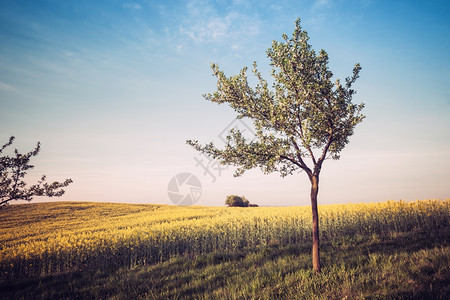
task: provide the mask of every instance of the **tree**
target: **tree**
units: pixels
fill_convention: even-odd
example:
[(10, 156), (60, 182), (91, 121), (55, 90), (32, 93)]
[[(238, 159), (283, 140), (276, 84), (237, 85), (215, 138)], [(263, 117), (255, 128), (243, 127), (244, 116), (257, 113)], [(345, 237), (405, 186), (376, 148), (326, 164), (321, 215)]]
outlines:
[(244, 196), (241, 197), (236, 195), (231, 195), (227, 196), (225, 203), (229, 207), (257, 207), (259, 206), (255, 204), (251, 204), (248, 199)]
[(242, 196), (242, 199), (244, 207), (249, 207), (250, 205), (250, 203), (248, 199), (244, 196)]
[[(34, 196), (61, 197), (65, 192), (62, 188), (68, 186), (72, 181), (71, 179), (67, 179), (63, 182), (54, 182), (50, 184), (46, 182), (46, 176), (42, 175), (41, 179), (35, 184), (27, 188), (23, 179), (29, 170), (35, 167), (29, 164), (31, 157), (37, 156), (40, 150), (40, 143), (38, 142), (34, 150), (26, 154), (20, 154), (16, 148), (13, 157), (5, 155), (0, 157), (0, 207), (5, 205), (14, 200), (22, 200), (31, 201)], [(15, 138), (14, 137), (10, 137), (9, 141), (0, 148), (0, 155), (7, 146), (11, 146)]]
[(352, 87), (359, 76), (361, 66), (357, 63), (353, 69), (353, 75), (345, 79), (345, 85), (339, 79), (332, 83), (333, 74), (328, 67), (328, 54), (322, 49), (318, 54), (310, 47), (308, 33), (302, 29), (298, 18), (291, 39), (284, 33), (282, 42), (274, 41), (266, 53), (271, 62), (273, 82), (272, 89), (258, 70), (255, 61), (253, 71), (258, 82), (253, 89), (247, 81), (247, 68), (245, 67), (235, 76), (227, 77), (215, 63), (211, 65), (213, 74), (217, 79), (217, 92), (204, 95), (205, 99), (219, 104), (226, 103), (237, 112), (237, 118), (252, 118), (256, 133), (256, 139), (248, 141), (239, 130), (230, 130), (226, 139), (226, 144), (223, 149), (219, 149), (212, 143), (201, 145), (195, 139), (186, 142), (197, 150), (218, 160), (221, 164), (238, 166), (234, 176), (240, 176), (247, 170), (258, 167), (266, 174), (277, 171), (283, 177), (301, 171), (305, 172), (311, 184), (310, 194), (313, 220), (312, 236), (313, 240), (312, 254), (313, 270), (320, 273), (319, 238), (319, 220), (317, 202), (319, 187), (319, 178), (324, 161), (328, 158), (338, 159), (353, 132), (354, 127), (366, 117), (360, 113), (365, 104), (352, 104), (352, 98), (355, 93)]
[(248, 200), (245, 199), (245, 197), (241, 197), (236, 195), (228, 195), (226, 199), (225, 204), (229, 206), (230, 207), (247, 207), (249, 203)]

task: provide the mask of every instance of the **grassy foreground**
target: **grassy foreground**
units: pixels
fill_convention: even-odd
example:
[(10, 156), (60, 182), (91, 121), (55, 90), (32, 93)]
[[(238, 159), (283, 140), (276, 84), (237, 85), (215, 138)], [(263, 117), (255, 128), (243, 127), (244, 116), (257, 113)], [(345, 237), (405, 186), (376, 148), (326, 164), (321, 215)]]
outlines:
[(94, 203), (54, 203), (11, 206), (0, 210), (0, 299), (40, 298), (183, 299), (304, 299), (448, 299), (450, 295), (450, 201), (427, 201), (409, 203), (401, 202), (323, 206), (319, 207), (321, 215), (323, 272), (318, 277), (311, 272), (309, 208), (262, 208), (242, 209)]

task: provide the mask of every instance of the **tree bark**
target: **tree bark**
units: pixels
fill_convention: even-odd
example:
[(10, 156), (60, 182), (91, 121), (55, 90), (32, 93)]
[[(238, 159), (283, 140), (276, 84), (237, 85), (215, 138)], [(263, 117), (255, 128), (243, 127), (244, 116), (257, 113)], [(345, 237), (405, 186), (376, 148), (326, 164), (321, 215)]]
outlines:
[(320, 273), (321, 269), (320, 265), (319, 244), (319, 219), (317, 203), (317, 199), (319, 184), (319, 175), (312, 175), (310, 179), (311, 181), (311, 202), (313, 222), (312, 234), (313, 240), (312, 255), (313, 269), (315, 273)]

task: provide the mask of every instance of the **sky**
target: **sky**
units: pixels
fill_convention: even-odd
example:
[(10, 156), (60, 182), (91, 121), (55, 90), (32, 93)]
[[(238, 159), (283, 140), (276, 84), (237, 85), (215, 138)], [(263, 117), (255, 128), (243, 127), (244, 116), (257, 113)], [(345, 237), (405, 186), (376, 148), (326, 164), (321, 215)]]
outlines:
[[(206, 101), (201, 95), (215, 91), (216, 83), (209, 66), (216, 62), (227, 75), (236, 75), (243, 66), (251, 67), (255, 60), (265, 78), (270, 79), (270, 67), (266, 52), (274, 39), (280, 41), (283, 33), (291, 36), (297, 18), (301, 18), (302, 28), (308, 32), (313, 49), (327, 51), (334, 77), (343, 79), (351, 74), (354, 64), (360, 62), (362, 70), (355, 86), (357, 93), (352, 100), (357, 103), (364, 102), (366, 119), (358, 126), (338, 161), (326, 160), (322, 168), (318, 204), (369, 202), (379, 202), (388, 200), (443, 199), (450, 197), (450, 7), (449, 1), (318, 0), (314, 1), (241, 1), (189, 1), (89, 1), (22, 1), (2, 1), (0, 13), (0, 142), (5, 144), (10, 136), (17, 137), (13, 146), (21, 152), (29, 152), (40, 140), (42, 148), (26, 181), (33, 184), (44, 173), (50, 181), (70, 178), (74, 181), (59, 200), (173, 204), (168, 190), (180, 184), (179, 194), (189, 194), (196, 187), (195, 205), (223, 206), (226, 196), (233, 194), (244, 196), (252, 202), (264, 206), (292, 206), (309, 205), (310, 184), (304, 172), (283, 178), (276, 174), (265, 175), (258, 169), (249, 171), (239, 178), (233, 178), (234, 167), (221, 167), (188, 146), (185, 141), (191, 139), (223, 145), (222, 139), (229, 128), (238, 127), (251, 137), (252, 121), (236, 121), (232, 108)], [(193, 185), (181, 185), (179, 179), (188, 178), (196, 178)]]

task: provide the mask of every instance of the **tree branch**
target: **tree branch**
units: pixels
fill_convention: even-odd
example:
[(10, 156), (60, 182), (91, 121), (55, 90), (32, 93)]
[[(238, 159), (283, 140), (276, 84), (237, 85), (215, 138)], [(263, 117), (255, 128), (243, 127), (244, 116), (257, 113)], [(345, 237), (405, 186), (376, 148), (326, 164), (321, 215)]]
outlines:
[(327, 153), (327, 152), (333, 141), (333, 136), (331, 135), (330, 134), (329, 139), (326, 145), (327, 146), (325, 146), (321, 156), (318, 161), (315, 167), (314, 173), (319, 174), (324, 160), (325, 160)]
[(308, 173), (311, 173), (311, 170), (306, 164), (303, 160), (301, 156), (301, 151), (298, 145), (292, 136), (291, 138), (290, 136), (290, 140), (296, 151), (298, 162), (300, 167)]
[[(70, 179), (66, 179), (63, 183), (55, 182), (49, 184), (45, 182), (45, 175), (42, 176), (38, 183), (27, 188), (26, 185), (27, 185), (23, 179), (26, 175), (28, 170), (33, 168), (33, 165), (29, 164), (31, 157), (38, 155), (40, 148), (40, 143), (38, 142), (35, 149), (25, 154), (20, 154), (17, 148), (14, 152), (16, 156), (4, 156), (0, 157), (0, 206), (4, 205), (13, 200), (22, 200), (31, 201), (33, 196), (39, 196), (58, 197), (63, 195), (65, 191), (61, 188), (68, 186), (73, 181)], [(0, 154), (6, 147), (11, 145), (14, 139), (12, 136), (8, 143), (4, 145), (0, 148)]]

